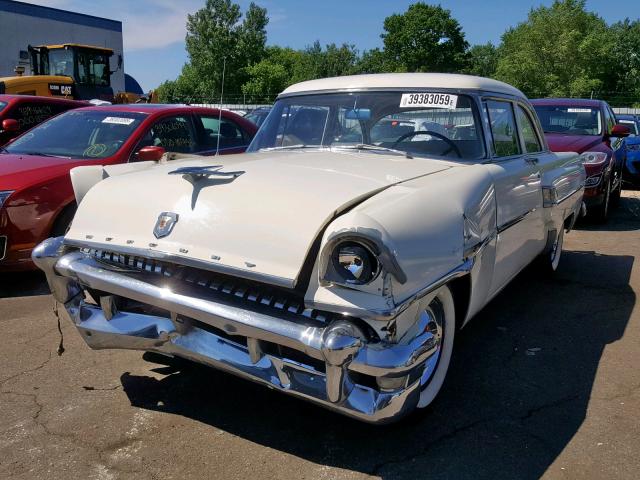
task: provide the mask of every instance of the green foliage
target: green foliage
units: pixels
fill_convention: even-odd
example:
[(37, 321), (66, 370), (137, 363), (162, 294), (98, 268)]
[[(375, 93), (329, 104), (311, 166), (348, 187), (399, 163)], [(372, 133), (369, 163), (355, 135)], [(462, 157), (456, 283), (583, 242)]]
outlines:
[(508, 30), (502, 37), (502, 44), (499, 49), (499, 56), (496, 77), (521, 89), (529, 96), (587, 96), (603, 87), (608, 73), (611, 42), (610, 33), (604, 20), (595, 14), (586, 11), (585, 0), (557, 0), (549, 7), (540, 7), (531, 11), (526, 22)]
[(225, 97), (227, 101), (269, 102), (289, 85), (305, 80), (350, 74), (394, 72), (458, 72), (500, 79), (521, 89), (529, 96), (596, 96), (620, 105), (640, 103), (640, 21), (627, 20), (608, 26), (602, 18), (586, 9), (586, 0), (555, 0), (551, 6), (542, 6), (531, 10), (526, 20), (505, 32), (500, 45), (486, 44), (469, 47), (461, 27), (448, 10), (421, 2), (413, 4), (404, 13), (391, 15), (384, 20), (383, 47), (359, 53), (351, 44), (321, 46), (318, 41), (302, 50), (266, 45), (267, 11), (251, 3), (243, 17), (240, 7), (231, 0), (207, 0), (204, 7), (188, 17), (186, 43), (189, 60), (176, 80), (164, 82), (158, 89), (161, 102), (218, 102), (222, 80), (222, 64), (226, 58)]
[(468, 45), (458, 21), (451, 17), (450, 11), (439, 6), (434, 6), (419, 2), (410, 6), (404, 14), (395, 14), (386, 18), (384, 22), (384, 51), (387, 61), (399, 66), (401, 70), (412, 72), (458, 72), (462, 70), (466, 62), (466, 52)]
[(264, 56), (266, 40), (266, 27), (268, 20), (266, 10), (251, 3), (242, 21), (240, 7), (229, 0), (207, 0), (204, 7), (188, 17), (187, 22), (186, 48), (189, 58), (176, 82), (165, 82), (159, 90), (160, 101), (171, 101), (192, 97), (200, 101), (217, 101), (222, 83), (223, 64), (226, 60), (225, 89), (232, 92), (239, 92), (243, 83), (248, 80), (247, 67), (259, 62)]
[(491, 77), (495, 76), (498, 62), (498, 49), (491, 43), (480, 45), (476, 45), (470, 48), (468, 52), (468, 66), (465, 68), (464, 73), (485, 77)]

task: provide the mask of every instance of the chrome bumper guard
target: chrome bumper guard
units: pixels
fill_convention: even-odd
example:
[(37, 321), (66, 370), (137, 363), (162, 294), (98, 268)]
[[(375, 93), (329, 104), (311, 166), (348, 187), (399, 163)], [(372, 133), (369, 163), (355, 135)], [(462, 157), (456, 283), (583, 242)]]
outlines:
[[(394, 344), (382, 341), (369, 341), (356, 324), (346, 319), (336, 320), (323, 327), (305, 325), (277, 317), (176, 293), (100, 263), (80, 250), (66, 251), (61, 237), (48, 239), (34, 249), (32, 257), (37, 266), (45, 272), (54, 297), (61, 303), (87, 344), (94, 349), (126, 349), (150, 351), (190, 359), (306, 399), (349, 416), (372, 423), (386, 423), (401, 417), (416, 407), (421, 391), (421, 378), (426, 362), (437, 351), (436, 340), (428, 328), (408, 342)], [(169, 317), (138, 313), (117, 311), (111, 296), (121, 297), (169, 311)], [(308, 364), (263, 351), (268, 343), (293, 349), (317, 360)], [(100, 298), (100, 307), (86, 302), (84, 295), (85, 287), (109, 294)], [(362, 375), (374, 377), (379, 387), (357, 383)], [(324, 369), (311, 366), (324, 361)], [(202, 328), (190, 318), (213, 329)]]

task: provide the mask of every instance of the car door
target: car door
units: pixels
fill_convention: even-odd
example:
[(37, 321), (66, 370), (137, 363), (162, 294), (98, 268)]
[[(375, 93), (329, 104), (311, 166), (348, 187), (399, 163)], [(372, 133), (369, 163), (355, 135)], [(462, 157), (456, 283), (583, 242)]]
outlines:
[(484, 104), (490, 123), (492, 146), (492, 160), (487, 165), (494, 179), (497, 208), (497, 230), (496, 261), (490, 294), (494, 294), (502, 288), (543, 249), (545, 238), (542, 209), (541, 175), (539, 165), (539, 151), (534, 155), (527, 153), (522, 143), (515, 116), (514, 105), (511, 101), (500, 99), (487, 99)]
[(195, 116), (196, 126), (199, 132), (199, 141), (198, 148), (201, 153), (207, 155), (212, 155), (219, 151), (220, 154), (231, 154), (244, 152), (248, 146), (251, 140), (251, 135), (247, 132), (238, 124), (232, 120), (224, 116), (196, 114)]
[(198, 144), (192, 118), (190, 114), (182, 114), (178, 115), (172, 115), (163, 117), (157, 120), (148, 127), (136, 146), (130, 160), (136, 160), (136, 153), (141, 149), (148, 146), (158, 146), (164, 148), (166, 152), (189, 153), (196, 153), (198, 150)]

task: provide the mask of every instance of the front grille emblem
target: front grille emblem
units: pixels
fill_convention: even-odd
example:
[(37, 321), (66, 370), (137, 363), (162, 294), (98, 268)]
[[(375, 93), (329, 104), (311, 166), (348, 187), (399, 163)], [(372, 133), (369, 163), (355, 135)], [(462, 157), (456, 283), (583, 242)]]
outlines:
[(177, 222), (179, 217), (178, 214), (171, 212), (161, 212), (158, 218), (153, 231), (155, 238), (162, 238), (168, 236), (171, 232), (174, 226)]

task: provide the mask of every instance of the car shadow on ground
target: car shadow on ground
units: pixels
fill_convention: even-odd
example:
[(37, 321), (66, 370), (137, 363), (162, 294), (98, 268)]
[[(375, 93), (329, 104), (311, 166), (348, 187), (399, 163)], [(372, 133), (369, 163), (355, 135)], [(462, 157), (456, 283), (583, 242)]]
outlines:
[(640, 229), (640, 196), (630, 196), (630, 192), (625, 191), (622, 196), (618, 205), (611, 207), (610, 213), (610, 217), (606, 223), (598, 223), (589, 217), (579, 219), (575, 226), (576, 230), (595, 231), (634, 231)]
[(132, 406), (185, 416), (254, 442), (320, 464), (391, 478), (477, 478), (538, 479), (566, 446), (584, 421), (596, 372), (605, 346), (622, 337), (637, 298), (628, 283), (634, 257), (602, 255), (594, 252), (565, 251), (560, 271), (550, 280), (531, 269), (525, 270), (456, 337), (456, 352), (445, 387), (434, 404), (394, 425), (382, 427), (368, 426), (244, 380), (191, 363), (145, 354), (145, 359), (157, 363), (155, 372), (165, 376), (160, 379), (126, 373), (120, 379)]
[(0, 273), (0, 298), (19, 297), (43, 295), (47, 295), (51, 293), (48, 287), (44, 273), (40, 271), (26, 271), (24, 272), (14, 272)]

